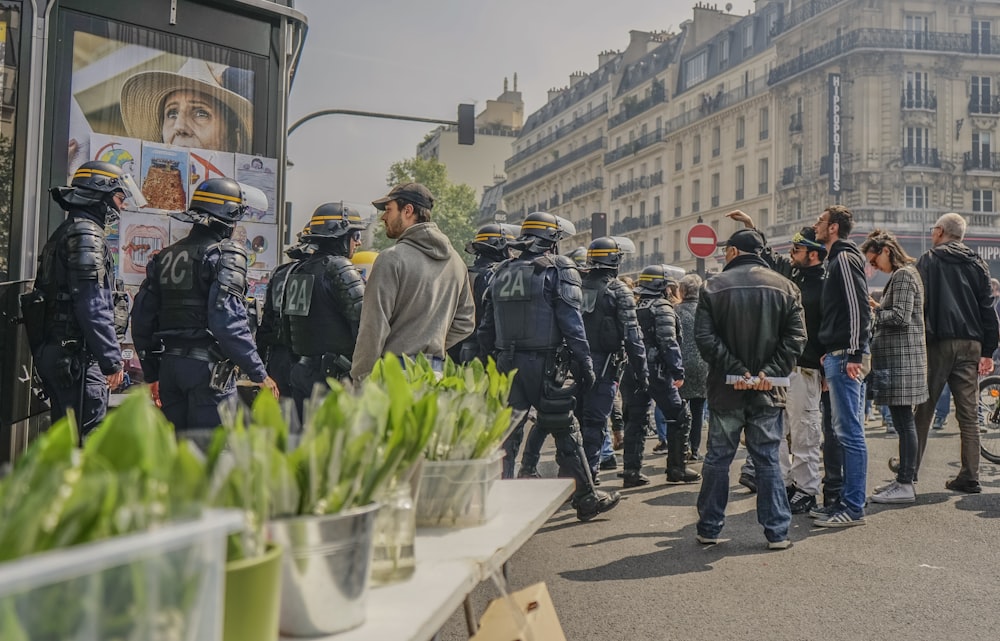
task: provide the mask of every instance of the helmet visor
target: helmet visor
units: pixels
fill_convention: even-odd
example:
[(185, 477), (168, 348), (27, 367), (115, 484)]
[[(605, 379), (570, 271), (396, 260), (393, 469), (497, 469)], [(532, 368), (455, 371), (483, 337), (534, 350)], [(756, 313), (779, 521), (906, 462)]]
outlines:
[(567, 219), (560, 216), (554, 216), (556, 219), (559, 226), (559, 230), (563, 237), (571, 236), (576, 234), (576, 229), (574, 224)]
[(141, 209), (147, 206), (148, 203), (131, 173), (126, 173), (117, 178), (118, 184), (125, 193), (126, 197), (134, 209)]
[(258, 188), (241, 182), (239, 184), (244, 205), (255, 210), (265, 212), (268, 210), (268, 199), (264, 192)]
[(616, 243), (621, 253), (636, 253), (636, 247), (633, 241), (627, 237), (615, 236), (611, 236), (612, 240)]

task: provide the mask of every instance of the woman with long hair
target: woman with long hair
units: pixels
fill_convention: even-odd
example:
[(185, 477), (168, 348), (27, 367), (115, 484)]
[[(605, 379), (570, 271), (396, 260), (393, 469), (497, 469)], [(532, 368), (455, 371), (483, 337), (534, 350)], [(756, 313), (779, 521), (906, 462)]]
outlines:
[(873, 268), (890, 275), (879, 303), (869, 298), (874, 320), (872, 343), (872, 382), (875, 404), (889, 406), (894, 426), (899, 436), (899, 464), (896, 479), (888, 485), (876, 489), (871, 498), (873, 502), (890, 504), (911, 503), (915, 501), (914, 484), (918, 449), (913, 407), (927, 400), (927, 359), (923, 307), (923, 284), (914, 264), (915, 260), (907, 254), (893, 234), (877, 229), (870, 233), (860, 248)]

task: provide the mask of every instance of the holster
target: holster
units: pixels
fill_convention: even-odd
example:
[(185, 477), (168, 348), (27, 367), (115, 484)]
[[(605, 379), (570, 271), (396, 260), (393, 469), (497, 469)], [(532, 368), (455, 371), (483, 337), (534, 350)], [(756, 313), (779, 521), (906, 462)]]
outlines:
[(232, 388), (235, 383), (236, 371), (237, 366), (229, 359), (216, 361), (212, 366), (212, 371), (209, 385), (212, 390), (221, 393), (227, 392)]
[(55, 361), (55, 369), (56, 383), (61, 387), (73, 387), (83, 374), (82, 354), (78, 352), (64, 352), (62, 356)]
[(32, 353), (36, 353), (44, 343), (45, 312), (46, 304), (44, 293), (39, 289), (35, 289), (20, 295), (19, 299), (21, 310), (21, 323), (23, 323)]
[(343, 355), (334, 353), (326, 353), (321, 358), (321, 367), (326, 377), (339, 378), (346, 375), (350, 372), (352, 365), (352, 361)]

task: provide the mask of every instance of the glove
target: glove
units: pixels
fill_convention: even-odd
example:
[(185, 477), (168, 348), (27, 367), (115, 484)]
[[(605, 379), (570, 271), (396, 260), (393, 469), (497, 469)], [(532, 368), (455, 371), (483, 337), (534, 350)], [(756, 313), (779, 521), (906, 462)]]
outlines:
[(581, 373), (581, 378), (580, 382), (581, 390), (579, 391), (585, 392), (591, 389), (596, 382), (596, 375), (593, 368), (586, 368)]

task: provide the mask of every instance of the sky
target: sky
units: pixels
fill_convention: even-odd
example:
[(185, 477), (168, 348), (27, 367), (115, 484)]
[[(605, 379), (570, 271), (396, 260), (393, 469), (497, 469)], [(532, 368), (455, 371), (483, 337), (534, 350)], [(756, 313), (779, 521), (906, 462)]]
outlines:
[[(307, 16), (309, 29), (289, 100), (289, 125), (305, 115), (323, 109), (350, 109), (455, 120), (458, 103), (475, 103), (477, 114), (502, 92), (504, 77), (512, 78), (516, 71), (525, 106), (525, 117), (544, 106), (549, 88), (567, 86), (570, 72), (596, 70), (598, 52), (626, 48), (630, 30), (679, 30), (679, 25), (692, 17), (693, 0), (430, 0), (298, 0), (295, 8)], [(297, 129), (288, 140), (288, 199), (293, 203), (293, 229), (301, 229), (318, 204), (341, 200), (361, 207), (388, 192), (386, 178), (390, 164), (415, 156), (417, 145), (436, 125), (330, 114), (315, 119)], [(754, 0), (723, 0), (733, 3), (732, 14), (744, 15), (754, 7)]]

